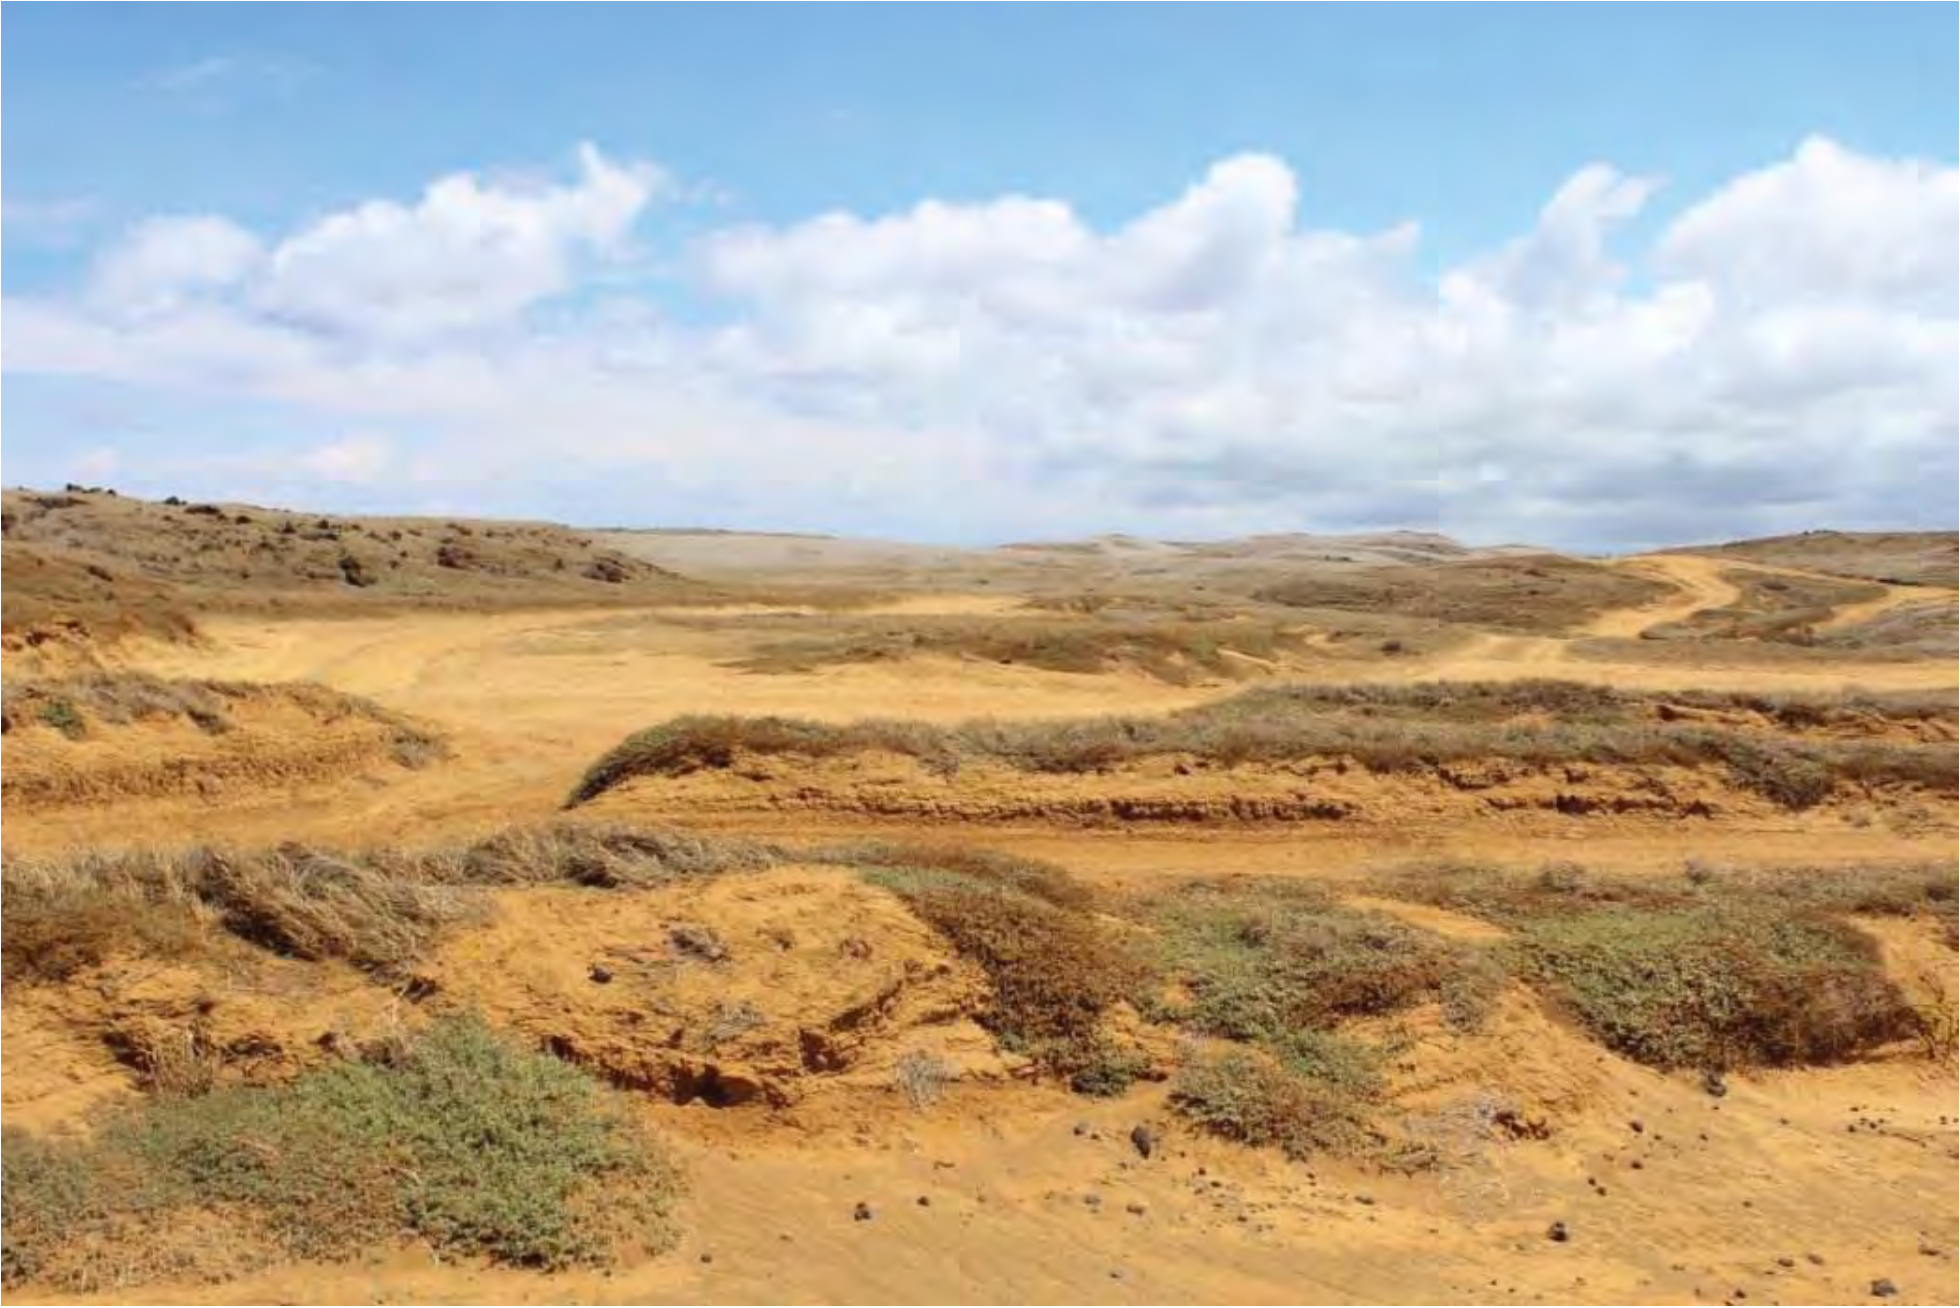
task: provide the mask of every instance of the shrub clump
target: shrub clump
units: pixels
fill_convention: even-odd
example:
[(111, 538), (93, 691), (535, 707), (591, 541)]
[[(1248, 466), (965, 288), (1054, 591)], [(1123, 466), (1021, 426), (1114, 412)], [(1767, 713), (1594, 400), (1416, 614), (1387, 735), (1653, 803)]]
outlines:
[(932, 867), (872, 866), (865, 869), (867, 879), (896, 893), (928, 924), (945, 936), (957, 953), (976, 962), (991, 982), (992, 1000), (981, 1020), (1007, 1048), (1028, 1054), (1084, 1094), (1115, 1094), (1147, 1070), (1147, 1060), (1116, 1045), (1104, 1031), (1104, 1018), (1113, 1005), (1137, 992), (1143, 975), (1141, 962), (1084, 912), (1031, 894), (1014, 884), (1014, 874), (991, 878), (981, 863), (960, 871)]
[(1278, 1146), (1294, 1158), (1323, 1150), (1383, 1157), (1387, 1138), (1371, 1123), (1386, 1090), (1382, 1051), (1338, 1030), (1346, 1019), (1394, 1014), (1426, 1002), (1440, 1003), (1446, 1020), (1463, 1030), (1480, 1026), (1503, 983), (1504, 973), (1488, 955), (1384, 917), (1341, 907), (1317, 887), (1286, 881), (1253, 879), (1188, 884), (1156, 904), (1153, 916), (1177, 999), (1160, 1005), (1161, 1014), (1202, 1035), (1237, 1042), (1239, 1048), (1188, 1057), (1173, 1085), (1171, 1103), (1201, 1128), (1249, 1144)]
[(1687, 908), (1594, 910), (1532, 922), (1512, 949), (1516, 969), (1567, 1005), (1601, 1043), (1638, 1061), (1660, 1067), (1720, 1070), (1747, 1065), (1798, 1065), (1835, 1062), (1912, 1033), (1913, 1012), (1899, 989), (1884, 975), (1875, 945), (1849, 925), (1817, 915), (1696, 906)]
[(1368, 1124), (1365, 1102), (1335, 1084), (1297, 1073), (1260, 1051), (1231, 1047), (1221, 1052), (1193, 1053), (1184, 1059), (1171, 1083), (1170, 1102), (1187, 1119), (1204, 1131), (1248, 1145), (1279, 1148), (1290, 1158), (1298, 1160), (1323, 1152), (1352, 1154), (1363, 1151), (1379, 1139)]
[(389, 1063), (348, 1062), (312, 1072), (283, 1087), (227, 1089), (192, 1098), (155, 1100), (111, 1120), (87, 1140), (44, 1140), (10, 1132), (5, 1151), (4, 1275), (9, 1286), (28, 1280), (83, 1293), (111, 1286), (131, 1260), (219, 1278), (239, 1269), (234, 1261), (217, 1265), (182, 1246), (199, 1230), (196, 1213), (221, 1212), (237, 1225), (234, 1240), (268, 1258), (339, 1259), (393, 1238), (418, 1237), (440, 1252), (545, 1269), (606, 1262), (619, 1253), (661, 1250), (672, 1241), (669, 1213), (678, 1189), (678, 1176), (654, 1144), (624, 1121), (595, 1081), (554, 1059), (515, 1048), (475, 1019), (458, 1018), (434, 1025)]

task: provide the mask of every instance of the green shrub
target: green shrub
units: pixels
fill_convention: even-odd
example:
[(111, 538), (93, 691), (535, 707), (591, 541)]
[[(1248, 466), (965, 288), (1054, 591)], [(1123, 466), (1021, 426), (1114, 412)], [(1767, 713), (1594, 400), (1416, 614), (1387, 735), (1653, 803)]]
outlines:
[(1519, 972), (1563, 1002), (1601, 1043), (1641, 1062), (1663, 1067), (1719, 1069), (1756, 1064), (1791, 1065), (1842, 1061), (1876, 1045), (1910, 1034), (1910, 1005), (1885, 975), (1873, 944), (1853, 928), (1825, 917), (1698, 905), (1679, 909), (1615, 908), (1544, 918), (1528, 923), (1510, 951)]
[(1177, 1111), (1204, 1132), (1250, 1145), (1280, 1148), (1289, 1158), (1303, 1159), (1322, 1152), (1350, 1154), (1366, 1151), (1378, 1140), (1368, 1125), (1364, 1105), (1338, 1085), (1293, 1073), (1260, 1052), (1232, 1048), (1221, 1053), (1194, 1053), (1184, 1059), (1171, 1083), (1170, 1102)]
[(71, 740), (79, 740), (87, 735), (86, 722), (72, 701), (66, 698), (52, 698), (41, 704), (39, 716), (42, 723), (58, 731)]
[[(1441, 996), (1465, 971), (1488, 968), (1473, 951), (1387, 917), (1335, 906), (1319, 889), (1287, 881), (1253, 881), (1190, 884), (1166, 899), (1157, 910), (1168, 963), (1191, 996), (1182, 1019), (1195, 1030), (1230, 1039), (1272, 1044), (1303, 1030), (1326, 1029), (1346, 1018), (1394, 1013)], [(1467, 992), (1455, 1007), (1472, 1024), (1481, 1017)]]
[[(5, 1272), (9, 1284), (40, 1277), (72, 1287), (103, 1283), (102, 1264), (147, 1253), (125, 1247), (118, 1233), (167, 1231), (194, 1210), (235, 1213), (284, 1257), (338, 1259), (410, 1234), (444, 1252), (545, 1269), (605, 1262), (621, 1251), (665, 1248), (677, 1177), (660, 1153), (615, 1110), (603, 1089), (574, 1068), (508, 1044), (475, 1019), (450, 1019), (427, 1030), (393, 1064), (342, 1063), (306, 1075), (283, 1087), (222, 1090), (192, 1098), (156, 1100), (122, 1114), (87, 1141), (9, 1138), (6, 1149)], [(89, 1235), (97, 1262), (62, 1265), (62, 1241)]]

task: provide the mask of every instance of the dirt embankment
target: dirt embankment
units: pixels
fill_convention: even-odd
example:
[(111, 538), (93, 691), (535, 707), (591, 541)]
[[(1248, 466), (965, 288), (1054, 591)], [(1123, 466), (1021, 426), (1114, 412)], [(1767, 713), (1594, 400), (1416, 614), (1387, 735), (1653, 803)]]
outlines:
[[(593, 812), (614, 817), (679, 819), (685, 815), (800, 814), (944, 824), (1035, 823), (1115, 829), (1143, 824), (1243, 826), (1330, 823), (1382, 830), (1452, 821), (1501, 821), (1539, 816), (1717, 820), (1754, 823), (1788, 819), (1788, 809), (1738, 781), (1721, 766), (1541, 764), (1499, 759), (1461, 761), (1378, 774), (1341, 757), (1225, 768), (1198, 759), (1167, 757), (1092, 775), (1038, 776), (1003, 766), (973, 765), (947, 777), (904, 755), (872, 753), (816, 761), (778, 756), (737, 757), (725, 771), (633, 780), (593, 803)], [(1843, 807), (1868, 816), (1899, 807), (1950, 815), (1954, 798), (1902, 785), (1848, 787), (1816, 811), (1821, 818)]]
[(90, 673), (72, 677), (9, 681), (4, 718), (7, 764), (0, 790), (9, 811), (74, 807), (88, 811), (127, 800), (177, 797), (209, 801), (236, 794), (263, 795), (310, 784), (333, 783), (421, 768), (443, 757), (447, 750), (435, 731), (373, 703), (320, 685), (171, 681), (135, 674)]

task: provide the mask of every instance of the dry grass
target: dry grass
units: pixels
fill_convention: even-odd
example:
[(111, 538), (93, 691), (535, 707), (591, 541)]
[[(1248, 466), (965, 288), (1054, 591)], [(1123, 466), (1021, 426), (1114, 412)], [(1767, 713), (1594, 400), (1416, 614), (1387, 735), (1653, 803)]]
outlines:
[(399, 973), (422, 955), (443, 929), (475, 919), (481, 908), (480, 888), (556, 882), (605, 887), (651, 886), (680, 878), (767, 867), (788, 855), (747, 841), (603, 826), (556, 824), (512, 828), (472, 844), (416, 850), (385, 848), (353, 853), (322, 851), (291, 843), (262, 850), (148, 850), (9, 860), (1, 870), (7, 927), (0, 948), (8, 980), (60, 981), (117, 955), (180, 956), (197, 952), (226, 936), (296, 959), (343, 959), (383, 973)]
[(1258, 599), (1298, 608), (1357, 611), (1515, 631), (1553, 633), (1566, 630), (1610, 609), (1639, 606), (1664, 596), (1668, 589), (1657, 583), (1593, 563), (1549, 554), (1360, 568), (1347, 572), (1297, 577), (1271, 584), (1254, 593)]
[(1857, 532), (1815, 531), (1706, 546), (1685, 547), (1687, 552), (1835, 575), (1897, 584), (1954, 587), (1960, 583), (1960, 540), (1954, 532)]
[[(840, 725), (780, 717), (686, 716), (631, 736), (595, 763), (574, 787), (567, 806), (582, 804), (637, 776), (671, 776), (729, 768), (744, 754), (825, 758), (880, 751), (909, 756), (949, 776), (967, 762), (985, 762), (1037, 773), (1094, 773), (1153, 757), (1185, 756), (1220, 767), (1341, 756), (1377, 772), (1415, 771), (1461, 760), (1496, 758), (1534, 764), (1726, 766), (1737, 784), (1793, 809), (1815, 805), (1842, 783), (1911, 785), (1945, 795), (1956, 790), (1956, 761), (1951, 745), (1792, 736), (1797, 724), (1951, 722), (1953, 703), (1930, 697), (1640, 695), (1576, 683), (1541, 682), (1261, 687), (1171, 715), (1020, 722), (982, 721), (950, 726), (878, 718)], [(1759, 718), (1742, 724), (1682, 714), (1682, 707), (1726, 710)]]
[(1721, 578), (1738, 588), (1738, 600), (1723, 608), (1702, 610), (1684, 621), (1660, 625), (1641, 634), (1644, 640), (1755, 640), (1807, 646), (1817, 642), (1816, 628), (1830, 619), (1837, 607), (1883, 597), (1884, 587), (1865, 581), (1766, 573), (1747, 568), (1725, 569)]
[(988, 617), (908, 617), (900, 627), (890, 621), (853, 623), (834, 633), (769, 643), (733, 666), (760, 673), (799, 673), (830, 666), (925, 657), (957, 658), (1060, 672), (1092, 674), (1131, 669), (1171, 684), (1192, 684), (1206, 679), (1244, 676), (1306, 649), (1305, 641), (1282, 622), (1253, 618), (1201, 620), (1112, 612), (1097, 606), (1070, 618), (1041, 614)]

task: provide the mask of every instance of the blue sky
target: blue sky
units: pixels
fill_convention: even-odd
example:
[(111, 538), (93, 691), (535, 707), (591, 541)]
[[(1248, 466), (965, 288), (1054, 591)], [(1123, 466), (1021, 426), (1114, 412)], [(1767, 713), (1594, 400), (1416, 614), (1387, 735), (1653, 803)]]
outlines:
[(1952, 524), (1954, 467), (1955, 6), (80, 6), (9, 6), (3, 23), (7, 481), (108, 480), (146, 491), (272, 497), (328, 507), (541, 512), (585, 521), (710, 523), (974, 539), (1121, 529), (1176, 534), (1408, 525), (1599, 547), (1812, 525)]

